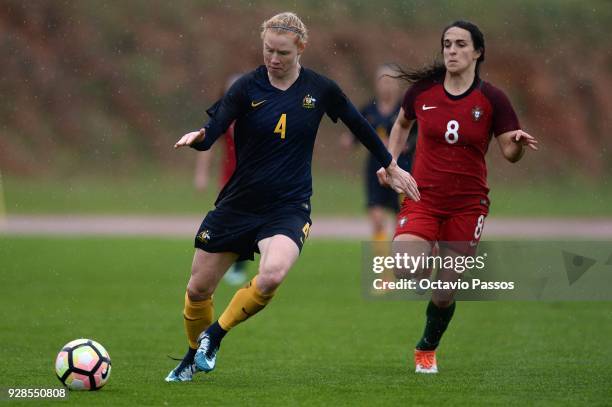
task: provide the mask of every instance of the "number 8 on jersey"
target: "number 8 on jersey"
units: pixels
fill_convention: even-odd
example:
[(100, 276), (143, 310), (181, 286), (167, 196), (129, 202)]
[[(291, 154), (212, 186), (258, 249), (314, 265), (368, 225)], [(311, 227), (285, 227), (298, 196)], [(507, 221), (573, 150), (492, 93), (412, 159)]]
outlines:
[(450, 120), (447, 124), (447, 130), (445, 134), (445, 138), (448, 143), (450, 144), (454, 144), (458, 141), (459, 137), (458, 131), (459, 129), (459, 125), (458, 121), (454, 120)]

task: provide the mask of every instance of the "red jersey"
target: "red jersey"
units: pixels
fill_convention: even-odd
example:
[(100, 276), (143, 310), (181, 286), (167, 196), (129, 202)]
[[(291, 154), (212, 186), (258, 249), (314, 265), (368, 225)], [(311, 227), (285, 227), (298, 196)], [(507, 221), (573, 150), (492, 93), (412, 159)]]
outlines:
[(228, 128), (224, 136), (224, 140), (225, 144), (224, 153), (221, 164), (222, 164), (220, 175), (220, 184), (221, 188), (226, 185), (233, 173), (235, 169), (236, 165), (236, 157), (234, 139), (234, 122)]
[(506, 95), (489, 83), (476, 78), (473, 85), (464, 94), (455, 96), (447, 93), (441, 81), (426, 80), (414, 84), (406, 93), (402, 104), (406, 119), (418, 121), (418, 136), (412, 175), (418, 184), (423, 204), (443, 211), (457, 210), (478, 204), (488, 206), (487, 171), (485, 157), (492, 134), (496, 136), (520, 128), (517, 117)]

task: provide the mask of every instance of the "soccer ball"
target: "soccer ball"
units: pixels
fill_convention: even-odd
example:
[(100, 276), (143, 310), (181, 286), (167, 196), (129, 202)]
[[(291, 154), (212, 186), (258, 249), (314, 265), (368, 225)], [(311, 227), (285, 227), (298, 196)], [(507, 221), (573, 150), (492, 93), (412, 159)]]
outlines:
[(56, 359), (55, 368), (57, 376), (61, 382), (71, 390), (97, 390), (101, 388), (105, 385), (109, 378), (111, 370), (111, 362), (109, 354), (104, 347), (97, 342), (89, 339), (76, 339), (63, 346)]

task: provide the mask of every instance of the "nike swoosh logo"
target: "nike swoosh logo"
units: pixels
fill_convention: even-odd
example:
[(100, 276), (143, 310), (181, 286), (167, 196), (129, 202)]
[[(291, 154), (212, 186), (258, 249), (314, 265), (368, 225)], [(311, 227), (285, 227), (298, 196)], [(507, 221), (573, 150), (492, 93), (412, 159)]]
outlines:
[(242, 312), (248, 316), (249, 316), (249, 317), (253, 315), (249, 313), (244, 309), (246, 308), (242, 307)]
[(422, 107), (422, 111), (423, 109), (424, 111), (437, 108), (437, 106), (426, 106), (425, 103)]
[(252, 101), (251, 103), (251, 107), (255, 108), (259, 106), (265, 102), (267, 100), (263, 100), (259, 102)]

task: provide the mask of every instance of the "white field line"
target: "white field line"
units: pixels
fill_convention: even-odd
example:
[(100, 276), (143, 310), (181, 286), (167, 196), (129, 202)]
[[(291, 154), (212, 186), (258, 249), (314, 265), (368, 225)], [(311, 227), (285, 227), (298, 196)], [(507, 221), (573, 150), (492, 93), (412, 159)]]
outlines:
[[(0, 224), (0, 234), (5, 235), (72, 236), (157, 236), (187, 238), (194, 236), (203, 218), (196, 216), (169, 216), (87, 215), (7, 215)], [(488, 218), (485, 223), (483, 238), (569, 238), (608, 239), (612, 238), (612, 218)], [(357, 239), (366, 240), (370, 238), (370, 229), (367, 219), (358, 217), (314, 217), (311, 238)]]

